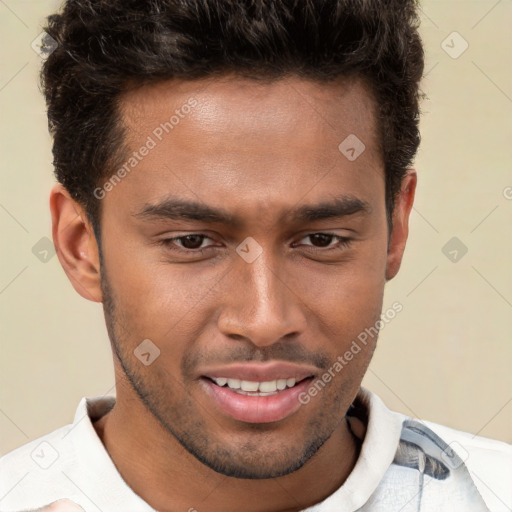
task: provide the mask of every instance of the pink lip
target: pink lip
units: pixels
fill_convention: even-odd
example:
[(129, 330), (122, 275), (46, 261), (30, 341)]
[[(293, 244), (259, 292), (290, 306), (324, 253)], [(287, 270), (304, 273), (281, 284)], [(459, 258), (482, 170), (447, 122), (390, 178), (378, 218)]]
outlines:
[(242, 380), (259, 382), (270, 381), (281, 379), (295, 378), (297, 382), (314, 375), (318, 372), (318, 368), (311, 366), (301, 366), (291, 363), (276, 361), (268, 363), (248, 363), (206, 368), (202, 370), (199, 376), (204, 377), (223, 377)]
[[(300, 394), (306, 390), (310, 384), (311, 379), (307, 378), (292, 388), (288, 388), (273, 395), (265, 396), (254, 396), (239, 394), (227, 387), (220, 387), (207, 378), (202, 377), (200, 380), (203, 384), (206, 391), (220, 410), (225, 414), (237, 420), (250, 423), (265, 423), (279, 421), (289, 416), (298, 410), (302, 404), (300, 402), (298, 398)], [(264, 379), (267, 380), (276, 380), (274, 379)]]

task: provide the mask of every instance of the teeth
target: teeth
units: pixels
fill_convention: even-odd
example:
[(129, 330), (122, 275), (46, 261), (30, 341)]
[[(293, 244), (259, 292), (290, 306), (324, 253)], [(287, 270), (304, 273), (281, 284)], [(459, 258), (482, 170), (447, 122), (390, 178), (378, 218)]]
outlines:
[(230, 388), (233, 389), (240, 389), (241, 385), (240, 387), (241, 381), (238, 379), (227, 379), (227, 383)]
[(277, 389), (279, 390), (283, 390), (285, 389), (287, 384), (287, 380), (285, 379), (279, 379), (275, 382), (277, 383)]
[(259, 391), (262, 392), (275, 392), (277, 389), (277, 381), (268, 381), (264, 382), (259, 383)]
[(241, 389), (244, 391), (251, 391), (255, 392), (258, 391), (259, 383), (257, 382), (248, 381), (242, 380), (240, 384)]
[(230, 389), (237, 390), (244, 392), (265, 393), (273, 393), (295, 386), (296, 382), (296, 378), (283, 379), (279, 379), (272, 381), (262, 381), (264, 382), (249, 381), (220, 377), (212, 378), (215, 383), (221, 387), (227, 385)]

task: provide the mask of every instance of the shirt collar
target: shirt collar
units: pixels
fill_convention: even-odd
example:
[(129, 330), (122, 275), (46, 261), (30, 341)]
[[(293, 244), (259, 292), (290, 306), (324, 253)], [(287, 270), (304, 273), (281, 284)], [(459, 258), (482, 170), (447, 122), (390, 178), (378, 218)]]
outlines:
[[(347, 417), (353, 431), (362, 441), (360, 454), (352, 471), (342, 486), (322, 502), (306, 510), (319, 512), (340, 509), (350, 512), (355, 511), (364, 505), (376, 489), (393, 460), (400, 438), (403, 416), (387, 409), (379, 397), (365, 388), (361, 388)], [(66, 435), (70, 436), (75, 446), (79, 461), (77, 470), (83, 473), (78, 479), (83, 482), (90, 482), (90, 489), (84, 490), (95, 496), (110, 496), (113, 504), (120, 510), (129, 509), (133, 512), (153, 512), (152, 508), (130, 489), (122, 478), (96, 432), (92, 423), (107, 413), (115, 404), (115, 397), (111, 396), (90, 398), (82, 398), (76, 411), (74, 421)]]

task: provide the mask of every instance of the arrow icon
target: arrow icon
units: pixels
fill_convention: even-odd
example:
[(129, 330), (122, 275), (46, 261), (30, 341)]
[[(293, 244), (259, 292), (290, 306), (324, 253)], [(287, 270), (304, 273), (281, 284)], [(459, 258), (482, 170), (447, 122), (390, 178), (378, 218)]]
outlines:
[(136, 347), (134, 351), (135, 356), (146, 366), (151, 365), (160, 355), (160, 350), (150, 339), (146, 339)]
[(469, 47), (469, 43), (464, 39), (460, 33), (454, 31), (447, 36), (441, 43), (441, 47), (452, 59), (456, 59), (460, 57)]
[(55, 253), (55, 248), (52, 241), (48, 237), (44, 236), (32, 247), (32, 252), (42, 263), (46, 263), (51, 260)]
[(46, 469), (53, 465), (59, 457), (59, 453), (57, 451), (49, 442), (43, 441), (32, 451), (30, 455), (32, 459), (37, 465), (43, 469)]
[(353, 162), (365, 151), (366, 147), (362, 141), (354, 134), (349, 134), (338, 146), (339, 151), (350, 161)]
[(452, 237), (441, 249), (443, 254), (453, 263), (458, 263), (465, 255), (468, 251), (468, 247), (457, 237)]
[(262, 248), (255, 239), (251, 237), (247, 237), (237, 246), (236, 250), (237, 254), (248, 263), (252, 263), (255, 259), (259, 257), (263, 250)]

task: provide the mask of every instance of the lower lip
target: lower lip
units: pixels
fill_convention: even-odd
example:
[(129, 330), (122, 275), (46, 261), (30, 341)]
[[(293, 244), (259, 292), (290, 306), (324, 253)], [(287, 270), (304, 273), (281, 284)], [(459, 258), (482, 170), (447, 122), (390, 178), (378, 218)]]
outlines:
[(220, 387), (207, 378), (202, 378), (206, 390), (223, 413), (237, 420), (252, 423), (265, 423), (279, 421), (289, 416), (298, 410), (302, 405), (299, 401), (299, 395), (308, 388), (312, 378), (305, 379), (292, 388), (288, 388), (273, 395), (265, 396), (253, 396), (240, 394), (233, 391), (226, 387)]

